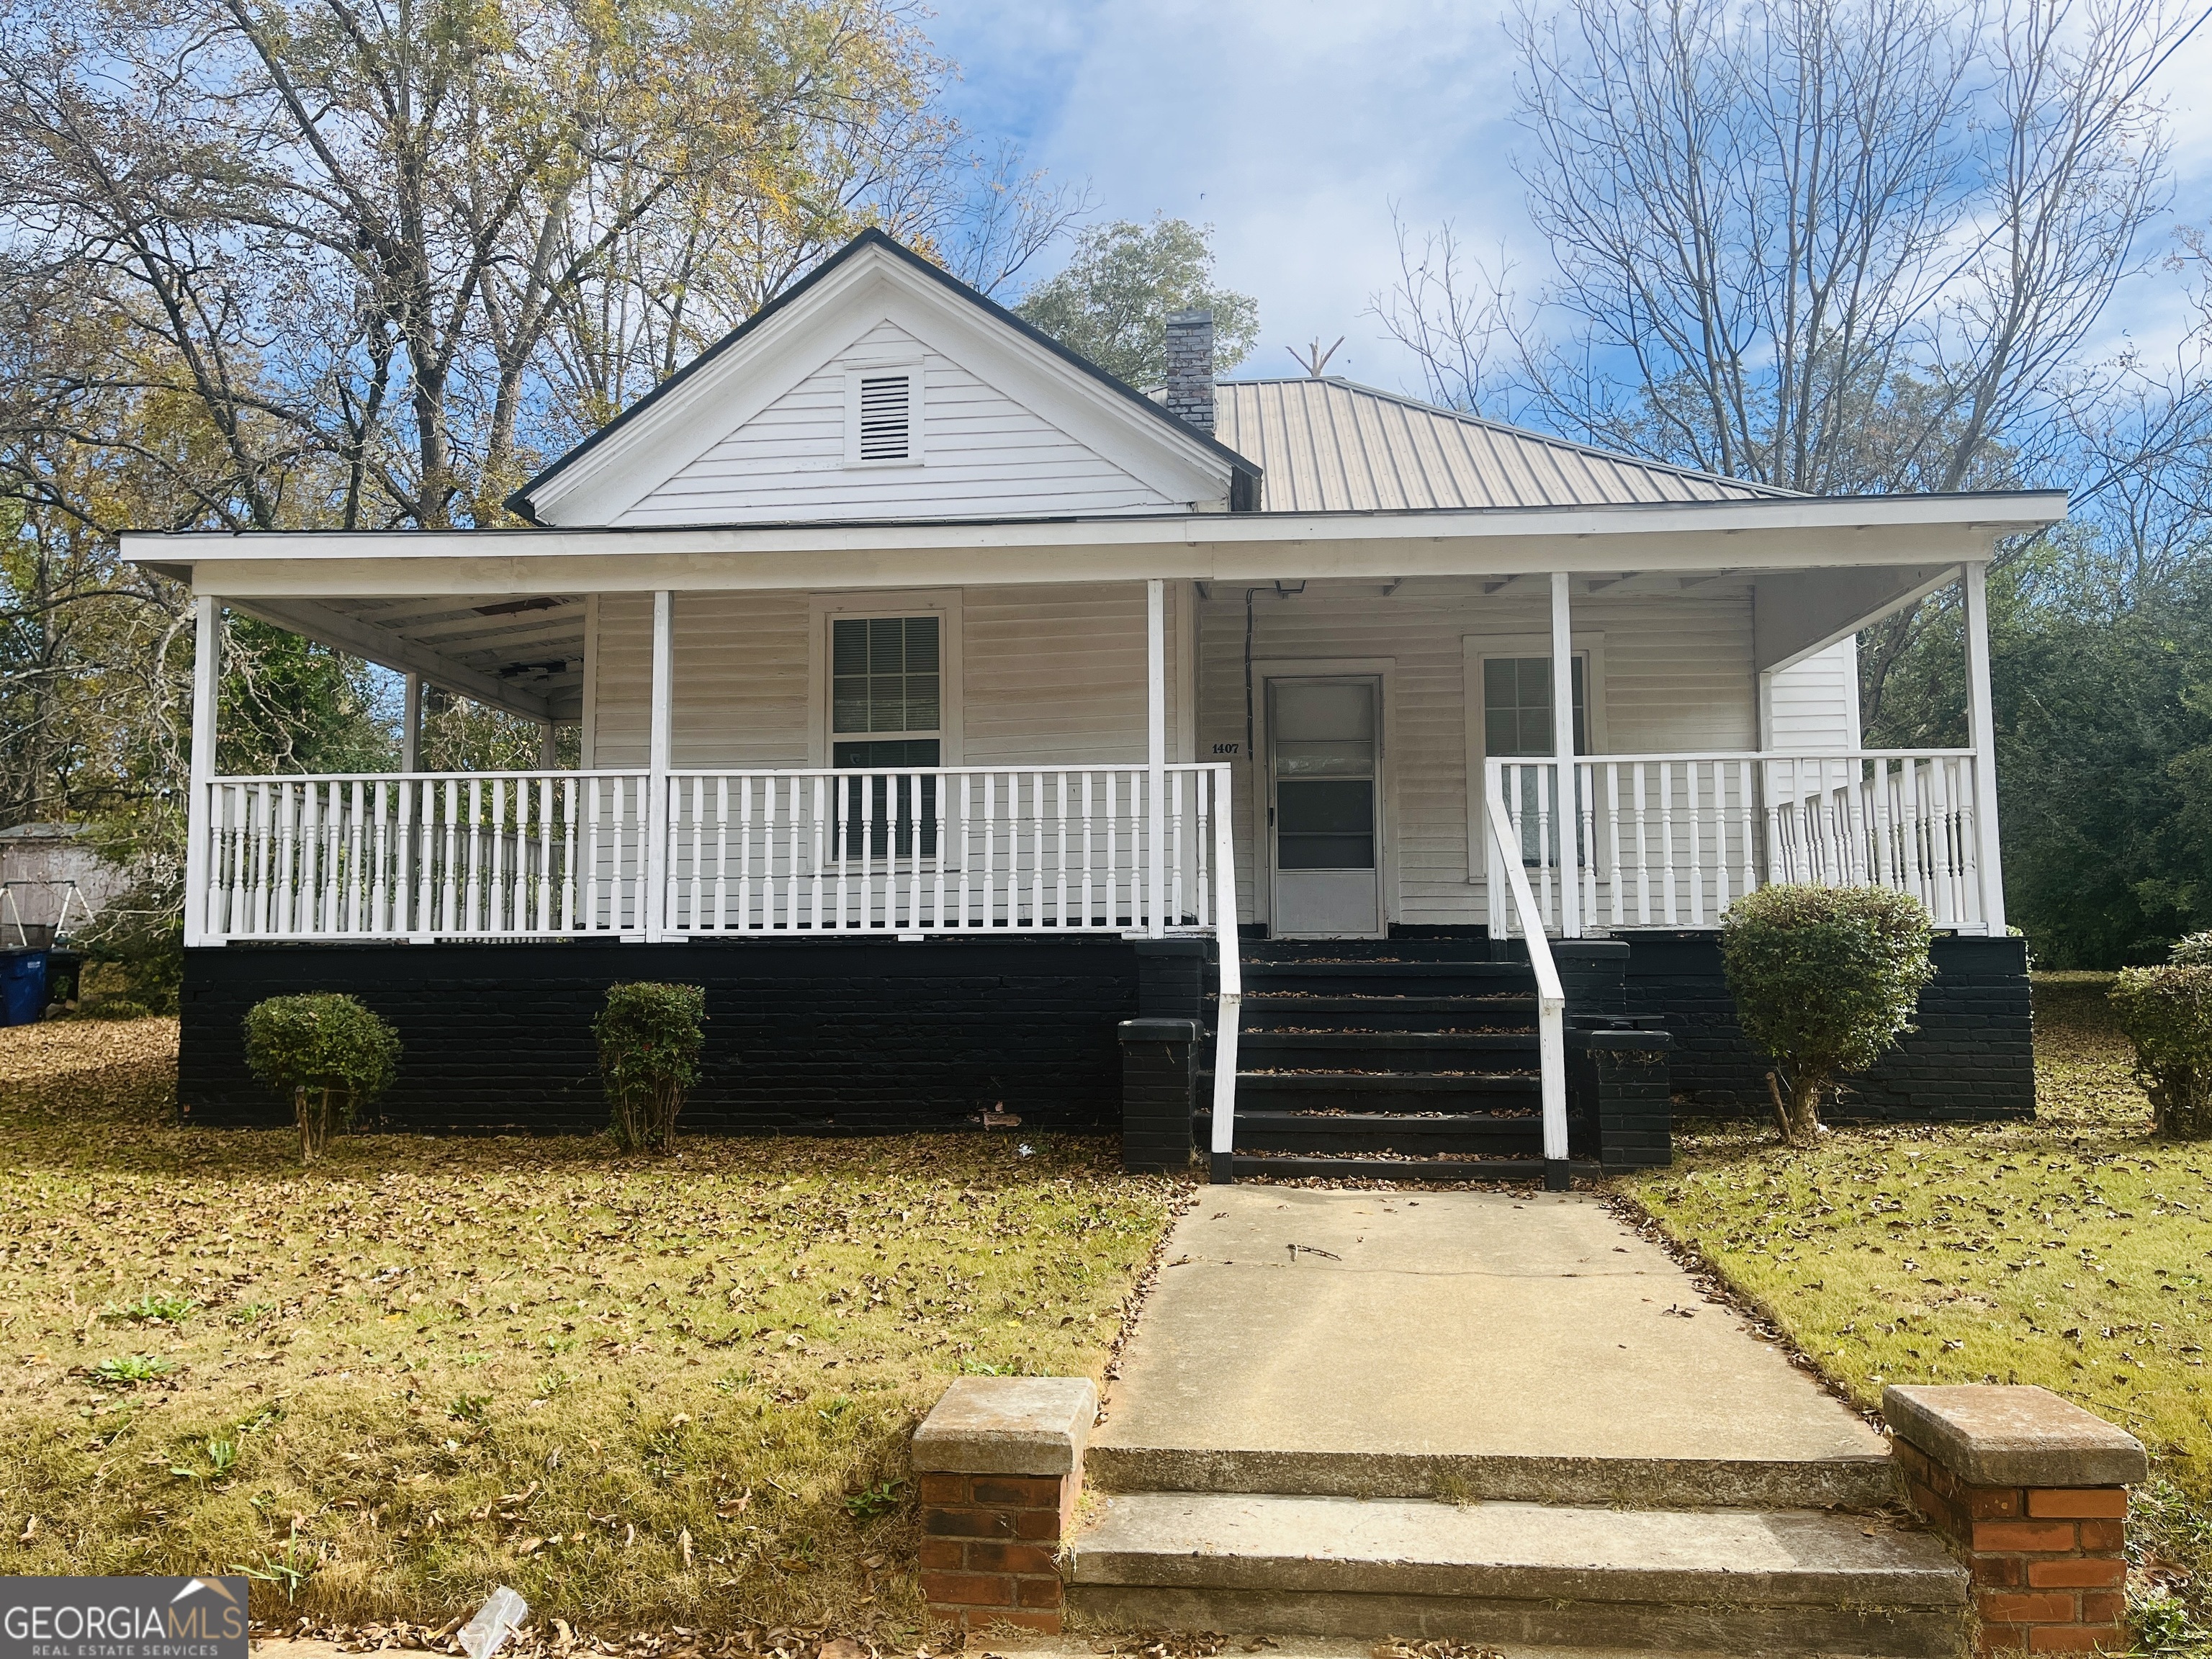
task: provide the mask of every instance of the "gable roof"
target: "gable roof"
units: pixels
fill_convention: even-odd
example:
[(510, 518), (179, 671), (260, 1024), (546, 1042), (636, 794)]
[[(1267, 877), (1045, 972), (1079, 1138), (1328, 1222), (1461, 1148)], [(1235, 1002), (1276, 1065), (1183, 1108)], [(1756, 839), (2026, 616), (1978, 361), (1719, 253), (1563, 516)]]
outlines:
[[(850, 292), (872, 264), (878, 276), (896, 280), (908, 297), (931, 297), (970, 324), (1025, 348), (1032, 363), (1083, 389), (1095, 410), (1111, 410), (1141, 435), (1145, 445), (1181, 458), (1185, 471), (1195, 466), (1222, 483), (1216, 494), (1240, 509), (1257, 499), (1258, 470), (1244, 456), (1168, 413), (1166, 410), (882, 232), (869, 228), (619, 416), (556, 460), (507, 498), (507, 507), (535, 525), (562, 498), (580, 501), (598, 493), (588, 487), (615, 467), (678, 439), (698, 447), (697, 415), (720, 383), (743, 380), (781, 337), (803, 326), (806, 313), (834, 303), (838, 292)], [(578, 522), (555, 512), (556, 523)]]
[(1438, 407), (1333, 377), (1221, 381), (1216, 391), (1216, 436), (1263, 469), (1262, 512), (1374, 511), (1686, 503), (1790, 497), (1793, 492), (1629, 457)]

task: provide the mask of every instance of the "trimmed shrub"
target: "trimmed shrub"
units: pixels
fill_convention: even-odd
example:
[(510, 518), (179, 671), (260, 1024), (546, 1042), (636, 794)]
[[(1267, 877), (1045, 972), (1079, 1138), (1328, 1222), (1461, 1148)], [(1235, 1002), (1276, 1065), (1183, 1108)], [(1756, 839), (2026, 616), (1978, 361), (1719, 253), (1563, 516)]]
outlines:
[(2124, 969), (2109, 996), (2122, 1027), (2136, 1051), (2136, 1075), (2151, 1100), (2156, 1132), (2178, 1139), (2212, 1139), (2212, 963), (2177, 963), (2172, 965)]
[(622, 1150), (673, 1152), (676, 1121), (690, 1088), (699, 1077), (698, 1059), (703, 1045), (704, 990), (700, 985), (635, 981), (610, 987), (604, 1008), (594, 1022), (600, 1073), (611, 1107), (611, 1133)]
[(2212, 966), (2212, 931), (2203, 931), (2185, 936), (2177, 941), (2171, 949), (2170, 960), (2173, 964), (2189, 966)]
[(1776, 1063), (1767, 1079), (1783, 1139), (1793, 1147), (1810, 1146), (1820, 1132), (1820, 1105), (1840, 1075), (1863, 1070), (1911, 1030), (1918, 997), (1935, 973), (1929, 952), (1932, 933), (1929, 913), (1915, 897), (1887, 889), (1778, 884), (1756, 890), (1732, 907), (1723, 919), (1721, 941), (1724, 971), (1747, 1038)]
[(267, 999), (251, 1008), (244, 1022), (247, 1062), (255, 1077), (276, 1093), (291, 1099), (299, 1128), (302, 1164), (314, 1162), (332, 1134), (350, 1127), (359, 1112), (386, 1091), (395, 1077), (401, 1054), (401, 1042), (392, 1026), (348, 994), (317, 993)]

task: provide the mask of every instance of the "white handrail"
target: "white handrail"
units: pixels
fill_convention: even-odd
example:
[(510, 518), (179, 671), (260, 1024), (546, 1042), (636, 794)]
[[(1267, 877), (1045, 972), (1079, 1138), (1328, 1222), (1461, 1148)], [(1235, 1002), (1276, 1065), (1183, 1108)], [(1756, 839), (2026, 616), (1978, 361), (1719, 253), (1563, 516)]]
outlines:
[(1242, 997), (1234, 829), (1230, 809), (1230, 768), (1219, 767), (1214, 853), (1218, 972), (1217, 1024), (1211, 1139), (1212, 1178), (1218, 1182), (1232, 1180), (1236, 1085)]
[[(1562, 1171), (1568, 1156), (1564, 1034), (1564, 992), (1545, 932), (1544, 921), (1520, 859), (1499, 852), (1490, 861), (1493, 872), (1501, 872), (1514, 913), (1518, 915), (1537, 986), (1543, 1156), (1547, 1164)], [(1492, 847), (1498, 849), (1517, 847), (1518, 837), (1497, 793), (1486, 791), (1486, 807)], [(1503, 921), (1505, 913), (1493, 901), (1492, 919)]]

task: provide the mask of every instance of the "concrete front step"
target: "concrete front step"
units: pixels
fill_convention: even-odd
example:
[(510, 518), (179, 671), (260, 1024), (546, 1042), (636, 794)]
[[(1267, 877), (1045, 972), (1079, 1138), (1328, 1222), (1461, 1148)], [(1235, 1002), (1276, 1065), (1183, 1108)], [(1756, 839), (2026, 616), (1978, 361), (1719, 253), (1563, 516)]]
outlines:
[(1068, 1609), (1083, 1622), (1122, 1629), (1252, 1630), (1303, 1636), (1431, 1638), (1557, 1647), (1698, 1648), (1741, 1654), (1844, 1654), (1928, 1659), (1961, 1652), (1966, 1627), (1966, 1577), (1933, 1536), (1856, 1517), (1804, 1512), (1729, 1510), (1693, 1512), (1483, 1503), (1460, 1508), (1432, 1502), (1252, 1495), (1146, 1493), (1105, 1498), (1069, 1550)]
[(1109, 1438), (1093, 1443), (1086, 1456), (1086, 1482), (1096, 1491), (1127, 1494), (1267, 1494), (1373, 1499), (1427, 1499), (1445, 1490), (1475, 1500), (1570, 1505), (1629, 1505), (1653, 1509), (1718, 1506), (1763, 1510), (1832, 1510), (1865, 1514), (1894, 1504), (1902, 1497), (1893, 1462), (1879, 1450), (1857, 1456), (1738, 1456), (1559, 1455), (1529, 1453), (1449, 1453), (1193, 1446)]

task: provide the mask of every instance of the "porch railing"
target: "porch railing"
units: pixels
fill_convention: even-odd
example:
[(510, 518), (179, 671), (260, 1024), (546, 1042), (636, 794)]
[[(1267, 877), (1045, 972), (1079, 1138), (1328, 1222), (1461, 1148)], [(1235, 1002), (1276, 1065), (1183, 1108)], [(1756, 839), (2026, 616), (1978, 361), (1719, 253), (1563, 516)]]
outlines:
[(1162, 768), (1157, 811), (1146, 766), (693, 772), (667, 775), (661, 800), (646, 771), (228, 778), (208, 782), (192, 832), (206, 837), (204, 890), (191, 896), (203, 943), (236, 939), (472, 939), (867, 933), (1218, 931), (1225, 896), (1234, 939), (1226, 767), (1181, 764)]
[(1759, 886), (1779, 882), (1889, 887), (1919, 897), (1940, 927), (1983, 932), (1990, 911), (1980, 868), (1975, 758), (1972, 750), (1865, 750), (1816, 756), (1717, 754), (1578, 757), (1571, 764), (1571, 790), (1563, 811), (1558, 761), (1495, 758), (1486, 763), (1486, 799), (1499, 805), (1505, 829), (1489, 828), (1486, 866), (1492, 927), (1498, 925), (1503, 881), (1509, 863), (1523, 872), (1547, 930), (1569, 936), (1631, 928), (1711, 928), (1732, 902)]
[[(1543, 920), (1525, 869), (1519, 860), (1507, 860), (1498, 866), (1491, 904), (1490, 935), (1499, 941), (1510, 937), (1516, 922), (1526, 943), (1537, 992), (1542, 1154), (1547, 1165), (1547, 1187), (1565, 1188), (1569, 1153), (1565, 1060), (1564, 990), (1549, 945)], [(1516, 830), (1500, 796), (1492, 793), (1485, 802), (1488, 833), (1495, 844), (1510, 844)]]

